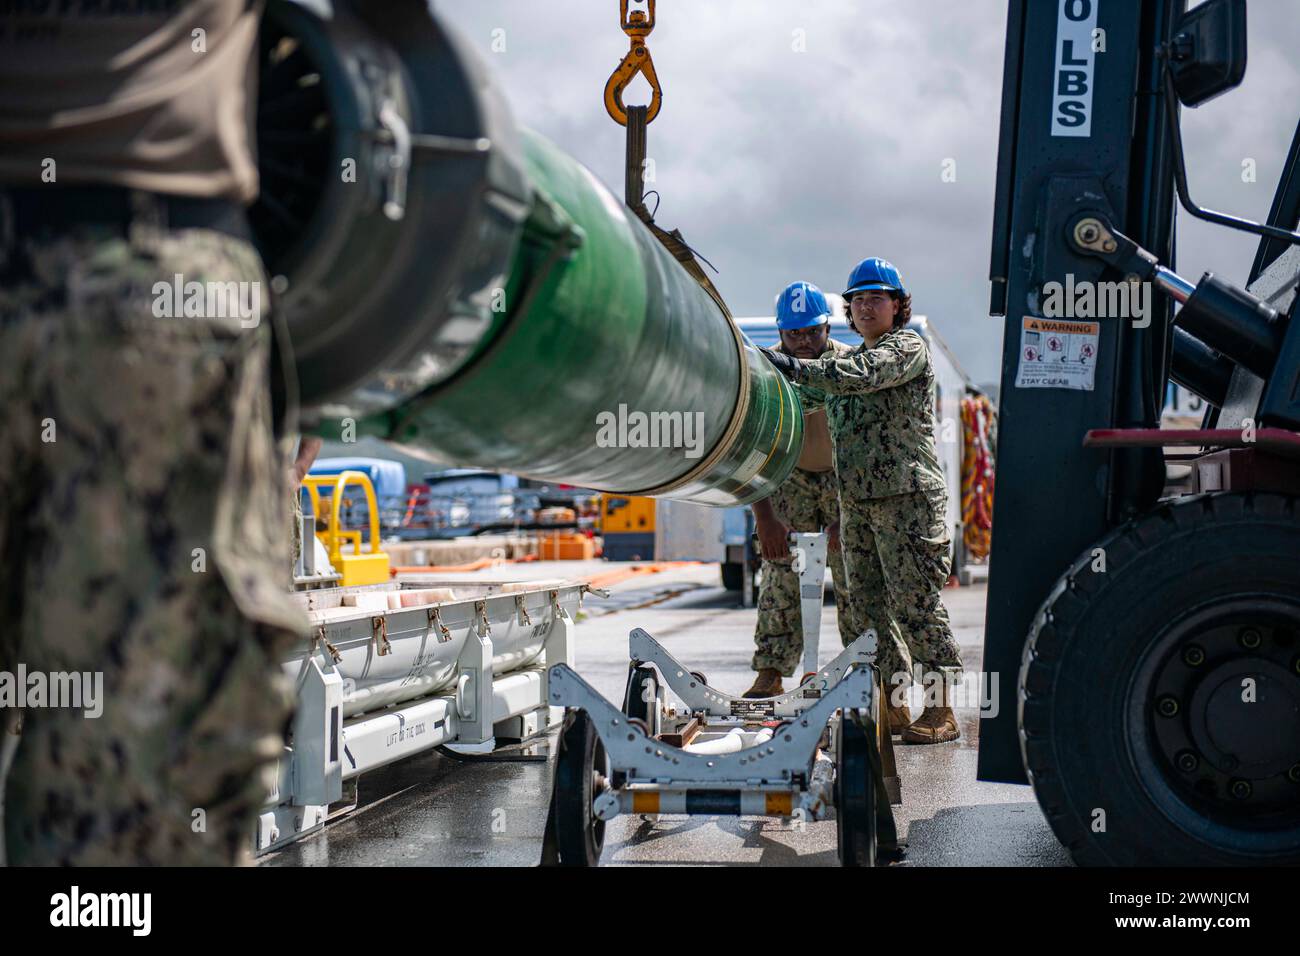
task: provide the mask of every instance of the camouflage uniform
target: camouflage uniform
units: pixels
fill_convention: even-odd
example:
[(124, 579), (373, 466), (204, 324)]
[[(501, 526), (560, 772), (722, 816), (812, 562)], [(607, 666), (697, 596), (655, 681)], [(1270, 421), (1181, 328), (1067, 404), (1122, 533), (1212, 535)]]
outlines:
[[(752, 669), (775, 668), (785, 677), (793, 676), (803, 654), (803, 638), (799, 576), (793, 569), (793, 556), (780, 560), (763, 559), (755, 638), (756, 650), (752, 663)], [(779, 518), (795, 532), (821, 532), (839, 520), (838, 494), (834, 471), (814, 472), (796, 468), (769, 499)], [(827, 560), (832, 576), (841, 641), (847, 646), (857, 635), (852, 625), (841, 550), (828, 552)]]
[(797, 381), (805, 405), (825, 405), (833, 442), (840, 491), (841, 539), (855, 622), (891, 637), (881, 642), (880, 668), (887, 683), (910, 680), (908, 657), (927, 671), (959, 673), (962, 661), (940, 595), (950, 571), (950, 534), (946, 524), (947, 492), (935, 445), (935, 382), (927, 345), (920, 335), (909, 329), (891, 329), (871, 349), (862, 344), (846, 356), (802, 362)]
[[(756, 652), (751, 663), (754, 671), (772, 667), (786, 677), (793, 676), (803, 654), (801, 602), (798, 574), (793, 571), (793, 556), (777, 561), (763, 559), (755, 636)], [(769, 499), (780, 520), (794, 532), (822, 532), (840, 519), (834, 470), (818, 471), (797, 467)], [(844, 577), (842, 554), (837, 550), (826, 555), (831, 572), (837, 611), (837, 620), (842, 642), (847, 646), (860, 631), (853, 628)], [(850, 347), (830, 338), (821, 357), (847, 355), (852, 351)], [(806, 444), (799, 465), (809, 464), (803, 460), (808, 452), (806, 431)], [(784, 345), (778, 344), (774, 350), (784, 352)], [(821, 418), (819, 427), (826, 429), (825, 420)]]
[(278, 662), (307, 623), (287, 593), (289, 548), (284, 536), (286, 463), (273, 443), (268, 389), (269, 321), (245, 330), (236, 318), (156, 318), (151, 287), (157, 281), (263, 281), (261, 265), (250, 244), (213, 230), (165, 230), (138, 223), (129, 231), (89, 225), (61, 238), (0, 242), (0, 402), (8, 417), (0, 436), (0, 568), (4, 569), (0, 614), (0, 669), (103, 672), (103, 716), (86, 720), (81, 710), (28, 708), (7, 783), (4, 821), (9, 862), (24, 864), (218, 864), (234, 862), (250, 842), (255, 814), (267, 795), (264, 773), (281, 752), (292, 698)]

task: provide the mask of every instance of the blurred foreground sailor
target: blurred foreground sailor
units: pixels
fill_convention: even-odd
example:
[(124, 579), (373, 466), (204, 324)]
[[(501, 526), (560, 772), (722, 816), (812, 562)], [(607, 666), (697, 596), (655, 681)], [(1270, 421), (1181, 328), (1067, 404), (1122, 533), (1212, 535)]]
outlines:
[(181, 4), (8, 4), (0, 17), (0, 395), (8, 419), (0, 435), (0, 671), (100, 677), (100, 713), (28, 699), (26, 708), (0, 707), (9, 729), (22, 722), (5, 785), (4, 826), (8, 862), (15, 864), (230, 864), (241, 858), (267, 791), (263, 776), (281, 752), (292, 699), (278, 662), (307, 622), (288, 596), (290, 545), (286, 535), (286, 460), (273, 439), (269, 293), (243, 210), (258, 192), (252, 145), (255, 49), (261, 2), (194, 0)]
[[(782, 677), (792, 677), (803, 653), (800, 583), (788, 546), (789, 532), (831, 532), (827, 561), (832, 573), (840, 638), (846, 646), (858, 635), (851, 622), (842, 559), (837, 538), (839, 511), (830, 435), (824, 409), (818, 408), (804, 413), (804, 445), (795, 469), (771, 496), (752, 505), (763, 559), (752, 667), (758, 675), (744, 696), (754, 698), (783, 694)], [(808, 282), (793, 282), (777, 297), (776, 321), (781, 341), (779, 352), (805, 360), (847, 354), (851, 348), (829, 337), (831, 310), (822, 291)]]

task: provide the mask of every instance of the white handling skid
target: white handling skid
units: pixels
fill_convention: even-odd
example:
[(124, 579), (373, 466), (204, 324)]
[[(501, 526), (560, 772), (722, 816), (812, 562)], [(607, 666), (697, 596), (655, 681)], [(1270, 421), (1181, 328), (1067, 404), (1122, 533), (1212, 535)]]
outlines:
[[(643, 629), (630, 632), (630, 673), (622, 710), (607, 701), (565, 663), (550, 667), (549, 704), (567, 707), (560, 737), (542, 857), (543, 865), (597, 865), (602, 850), (605, 823), (621, 814), (764, 815), (807, 820), (836, 819), (839, 862), (847, 866), (871, 866), (881, 857), (896, 858), (900, 854), (880, 757), (881, 696), (875, 664), (876, 632), (868, 631), (793, 691), (776, 697), (755, 699), (732, 696), (709, 687), (703, 675), (686, 669)], [(682, 712), (666, 706), (664, 684), (685, 704)]]
[(355, 808), (356, 781), (364, 772), (436, 747), (460, 754), (491, 755), (497, 748), (544, 734), (560, 716), (548, 703), (547, 667), (573, 663), (575, 617), (584, 591), (593, 590), (580, 582), (405, 582), (300, 593), (314, 632), (283, 664), (284, 673), (294, 682), (297, 698), (291, 740), (268, 783), (269, 797), (254, 834), (254, 851), (261, 854), (320, 829), (331, 818)]

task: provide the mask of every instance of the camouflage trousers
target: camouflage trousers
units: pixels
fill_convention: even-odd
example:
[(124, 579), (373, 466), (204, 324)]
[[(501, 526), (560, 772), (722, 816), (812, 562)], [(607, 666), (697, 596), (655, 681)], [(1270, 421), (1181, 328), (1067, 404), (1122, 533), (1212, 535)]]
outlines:
[(874, 627), (879, 636), (878, 664), (885, 684), (897, 687), (910, 683), (913, 666), (918, 665), (925, 671), (953, 675), (961, 670), (961, 658), (940, 593), (950, 574), (950, 536), (946, 524), (946, 490), (942, 489), (863, 499), (841, 497), (841, 538), (853, 617), (863, 628)]
[[(756, 650), (752, 662), (753, 669), (774, 668), (786, 677), (793, 676), (803, 654), (803, 637), (799, 575), (793, 570), (793, 557), (777, 561), (763, 559), (755, 638)], [(838, 520), (839, 512), (834, 471), (812, 472), (796, 469), (769, 499), (776, 513), (794, 532), (822, 532)], [(860, 632), (852, 628), (841, 551), (828, 552), (827, 560), (832, 575), (841, 641), (847, 646)]]
[[(130, 234), (89, 226), (69, 237), (0, 243), (0, 403), (7, 417), (0, 445), (0, 671), (102, 674), (102, 713), (96, 718), (77, 708), (26, 706), (4, 790), (4, 835), (10, 864), (231, 864), (246, 854), (272, 762), (282, 751), (293, 698), (279, 661), (307, 623), (288, 595), (289, 544), (285, 537), (287, 463), (273, 442), (268, 384), (269, 320), (245, 329), (239, 317), (161, 317), (151, 290), (157, 282), (263, 281), (261, 264), (250, 244), (215, 231), (133, 228)], [(16, 724), (12, 707), (0, 715)]]

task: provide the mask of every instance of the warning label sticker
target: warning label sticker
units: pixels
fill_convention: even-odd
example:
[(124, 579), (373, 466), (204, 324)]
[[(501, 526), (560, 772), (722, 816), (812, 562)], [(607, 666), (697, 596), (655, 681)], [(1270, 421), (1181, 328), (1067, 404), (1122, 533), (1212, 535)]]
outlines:
[(1022, 319), (1019, 361), (1015, 388), (1055, 388), (1092, 391), (1094, 387), (1094, 373), (1098, 352), (1100, 323), (1066, 321), (1027, 316)]

